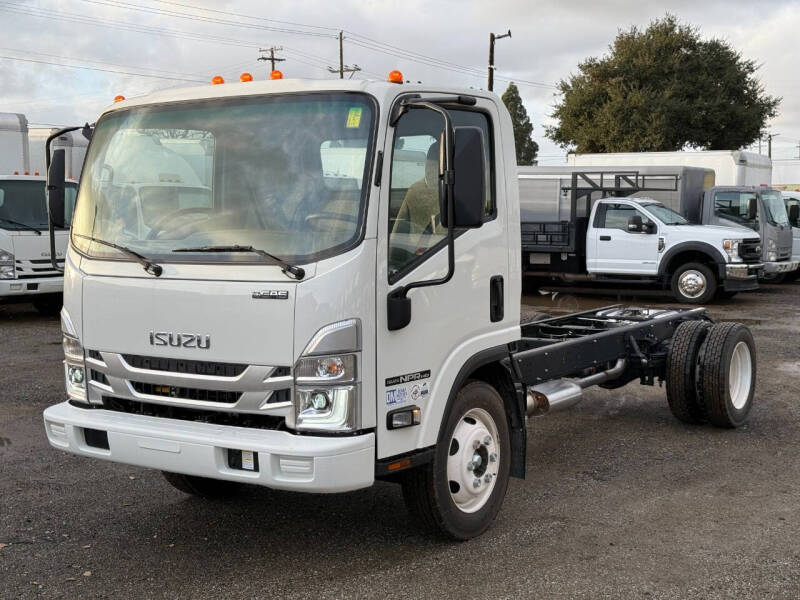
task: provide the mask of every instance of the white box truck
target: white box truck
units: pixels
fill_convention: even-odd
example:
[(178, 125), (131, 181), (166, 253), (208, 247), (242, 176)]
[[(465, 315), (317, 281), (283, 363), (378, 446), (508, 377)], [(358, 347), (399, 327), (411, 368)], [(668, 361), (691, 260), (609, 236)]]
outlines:
[[(40, 173), (30, 170), (31, 157), (29, 153), (27, 121), (24, 115), (2, 113), (0, 117), (0, 176), (0, 303), (17, 302), (31, 302), (43, 314), (54, 315), (60, 311), (63, 282), (61, 270), (68, 236), (69, 213), (64, 226), (54, 231), (56, 266), (52, 264), (46, 205), (46, 184), (43, 165)], [(77, 185), (73, 180), (65, 183), (66, 202), (70, 214), (77, 192)], [(42, 163), (45, 149), (41, 147)]]
[[(733, 427), (743, 424), (754, 401), (756, 366), (754, 339), (743, 324), (713, 324), (702, 308), (658, 310), (617, 306), (521, 325), (520, 220), (513, 127), (499, 96), (478, 90), (402, 84), (402, 74), (392, 73), (393, 82), (278, 80), (175, 89), (117, 103), (100, 117), (90, 143), (68, 249), (62, 317), (66, 398), (43, 412), (46, 434), (53, 447), (77, 455), (159, 469), (177, 489), (204, 497), (231, 494), (244, 483), (303, 492), (329, 493), (364, 488), (381, 479), (400, 483), (414, 519), (455, 539), (466, 539), (483, 533), (500, 510), (510, 476), (523, 477), (526, 465), (526, 418), (578, 403), (585, 388), (665, 381), (671, 410), (680, 420)], [(167, 140), (188, 136), (209, 140), (212, 180), (204, 204), (174, 202), (172, 171), (140, 154), (146, 146), (120, 143), (134, 133)], [(154, 188), (145, 211), (131, 210), (129, 184), (116, 178), (132, 161), (141, 164)], [(63, 224), (64, 155), (56, 150), (48, 175), (50, 219)]]
[[(67, 179), (79, 180), (88, 144), (88, 140), (82, 135), (80, 130), (63, 133), (53, 140), (52, 149), (65, 148), (65, 175)], [(63, 128), (59, 127), (33, 127), (29, 128), (30, 166), (30, 173), (39, 172), (45, 175), (46, 169), (45, 143), (48, 137)]]

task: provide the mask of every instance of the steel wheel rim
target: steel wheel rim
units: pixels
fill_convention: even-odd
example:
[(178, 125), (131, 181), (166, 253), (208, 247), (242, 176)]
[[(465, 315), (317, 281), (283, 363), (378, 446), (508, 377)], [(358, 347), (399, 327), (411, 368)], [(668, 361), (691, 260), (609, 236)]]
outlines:
[(729, 392), (732, 404), (735, 409), (740, 410), (746, 405), (749, 396), (752, 379), (752, 366), (751, 355), (749, 347), (744, 341), (740, 341), (735, 345), (731, 358), (729, 376)]
[(690, 269), (681, 274), (678, 281), (678, 286), (681, 292), (685, 297), (694, 299), (703, 295), (707, 288), (707, 283), (705, 275), (698, 270)]
[(498, 429), (491, 415), (485, 409), (473, 408), (462, 416), (455, 428), (448, 448), (447, 471), (448, 486), (451, 498), (458, 509), (465, 513), (473, 513), (481, 509), (489, 500), (496, 484), (501, 458), (500, 454)]

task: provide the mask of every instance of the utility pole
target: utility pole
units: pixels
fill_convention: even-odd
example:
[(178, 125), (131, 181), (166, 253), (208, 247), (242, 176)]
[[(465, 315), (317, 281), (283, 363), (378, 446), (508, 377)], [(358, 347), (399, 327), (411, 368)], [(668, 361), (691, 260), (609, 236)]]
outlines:
[(490, 33), (489, 53), (488, 72), (488, 90), (493, 92), (494, 76), (494, 51), (495, 41), (507, 37), (511, 37), (510, 28), (506, 34), (498, 35), (494, 33)]
[(800, 160), (800, 141), (797, 146), (798, 152), (798, 160)]
[(767, 133), (768, 152), (768, 156), (771, 160), (772, 156), (772, 141), (773, 137), (777, 137), (781, 134), (775, 133), (769, 133), (768, 135)]
[(340, 30), (338, 37), (339, 45), (339, 65), (337, 69), (328, 65), (327, 70), (332, 73), (338, 73), (340, 79), (344, 79), (344, 73), (350, 73), (350, 79), (357, 72), (362, 69), (356, 64), (351, 65), (344, 65), (343, 54), (343, 31)]
[(287, 59), (275, 57), (275, 53), (283, 50), (282, 46), (272, 46), (272, 47), (264, 49), (259, 48), (259, 52), (263, 53), (268, 52), (270, 56), (262, 56), (257, 59), (260, 61), (270, 61), (271, 65), (270, 73), (275, 70), (275, 63), (284, 61)]

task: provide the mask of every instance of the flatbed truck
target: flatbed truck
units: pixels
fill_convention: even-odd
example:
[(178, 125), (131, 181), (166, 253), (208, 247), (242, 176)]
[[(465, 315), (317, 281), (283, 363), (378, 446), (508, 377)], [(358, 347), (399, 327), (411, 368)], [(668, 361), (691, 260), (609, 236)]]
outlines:
[[(402, 74), (392, 73), (388, 82), (284, 80), (215, 85), (165, 91), (116, 103), (99, 117), (88, 150), (67, 253), (62, 321), (66, 399), (44, 410), (44, 428), (52, 447), (78, 455), (161, 470), (170, 484), (189, 494), (211, 497), (235, 493), (244, 483), (317, 494), (356, 490), (386, 479), (400, 484), (413, 520), (458, 541), (478, 536), (488, 528), (501, 508), (509, 479), (526, 475), (527, 418), (576, 404), (590, 386), (666, 383), (668, 405), (679, 420), (733, 428), (746, 421), (755, 397), (756, 357), (752, 335), (741, 323), (714, 324), (702, 307), (683, 310), (616, 306), (521, 324), (520, 215), (512, 122), (500, 98), (491, 92), (403, 83)], [(114, 177), (131, 161), (155, 165), (141, 179), (169, 187), (172, 177), (123, 142), (133, 132), (159, 138), (205, 139), (210, 152), (198, 169), (213, 174), (206, 204), (181, 204), (167, 190), (143, 224), (141, 211), (127, 210), (132, 190)], [(63, 155), (56, 151), (48, 171), (50, 219), (56, 227), (63, 221)]]

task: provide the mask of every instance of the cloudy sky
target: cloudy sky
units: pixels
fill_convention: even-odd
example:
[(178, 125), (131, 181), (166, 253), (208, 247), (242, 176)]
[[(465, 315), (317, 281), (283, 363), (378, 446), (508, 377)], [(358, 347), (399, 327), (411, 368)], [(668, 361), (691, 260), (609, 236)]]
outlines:
[(268, 63), (257, 61), (259, 47), (282, 46), (280, 68), (287, 77), (332, 78), (325, 67), (338, 65), (337, 30), (344, 29), (345, 64), (357, 64), (363, 69), (356, 77), (383, 78), (391, 69), (399, 68), (408, 79), (485, 88), (488, 33), (512, 30), (512, 38), (496, 42), (497, 91), (502, 92), (510, 79), (518, 83), (534, 126), (542, 163), (561, 163), (564, 151), (545, 138), (543, 125), (550, 123), (556, 81), (569, 75), (585, 57), (603, 55), (619, 29), (644, 25), (668, 11), (701, 28), (703, 35), (725, 38), (749, 58), (761, 64), (760, 76), (769, 94), (783, 97), (780, 114), (769, 126), (775, 134), (774, 158), (798, 157), (800, 138), (800, 76), (797, 34), (800, 29), (800, 0), (653, 1), (593, 0), (398, 1), (350, 0), (258, 0), (0, 0), (0, 21), (4, 24), (0, 50), (0, 112), (24, 112), (31, 123), (62, 125), (94, 120), (115, 95), (134, 96), (158, 89), (207, 82), (216, 73), (234, 81), (243, 70), (265, 78)]

